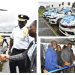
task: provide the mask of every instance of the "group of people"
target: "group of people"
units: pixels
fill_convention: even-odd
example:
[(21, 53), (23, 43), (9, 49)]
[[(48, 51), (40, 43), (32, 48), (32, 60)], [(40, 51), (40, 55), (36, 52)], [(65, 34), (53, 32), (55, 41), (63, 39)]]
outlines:
[[(68, 44), (63, 46), (63, 48), (61, 48), (61, 47), (58, 43), (57, 45), (57, 40), (56, 42), (55, 40), (51, 42), (51, 45), (49, 45), (47, 51), (46, 50), (45, 60), (44, 73), (50, 72), (50, 71), (62, 68), (68, 66), (66, 67), (71, 66), (73, 65), (74, 58), (74, 54), (72, 48), (72, 43), (68, 43)], [(63, 73), (67, 73), (71, 72), (72, 69), (68, 69), (63, 71), (65, 72)], [(58, 70), (58, 72), (59, 72), (59, 71)]]
[(33, 73), (34, 72), (35, 74), (36, 70), (36, 45), (37, 47), (36, 43), (37, 45), (36, 38), (36, 32), (37, 24), (37, 20), (34, 20), (29, 27), (26, 27), (27, 22), (29, 19), (30, 18), (26, 15), (24, 15), (20, 14), (19, 16), (18, 14), (18, 26), (14, 28), (10, 37), (10, 42), (8, 55), (6, 54), (0, 54), (0, 61), (4, 62), (9, 61), (9, 65), (10, 73), (16, 73), (17, 72), (16, 68), (18, 65), (19, 72), (22, 73), (31, 73), (32, 72)]

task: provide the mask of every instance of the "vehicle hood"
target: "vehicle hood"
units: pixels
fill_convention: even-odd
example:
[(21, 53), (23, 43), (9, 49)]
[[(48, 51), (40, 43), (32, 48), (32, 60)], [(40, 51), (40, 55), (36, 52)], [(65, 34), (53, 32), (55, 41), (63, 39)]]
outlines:
[(63, 18), (60, 23), (65, 26), (75, 26), (75, 16), (67, 16)]

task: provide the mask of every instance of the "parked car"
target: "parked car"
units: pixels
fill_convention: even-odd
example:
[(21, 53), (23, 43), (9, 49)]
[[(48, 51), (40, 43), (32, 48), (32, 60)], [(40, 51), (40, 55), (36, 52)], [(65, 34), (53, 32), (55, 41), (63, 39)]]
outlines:
[(44, 12), (43, 15), (44, 18), (47, 18), (47, 16), (50, 16), (52, 12), (53, 14), (56, 10), (56, 8), (50, 8), (50, 9)]
[(71, 8), (61, 8), (63, 9), (59, 10), (53, 14), (54, 15), (49, 16), (49, 20), (50, 24), (59, 24), (60, 20), (64, 17), (68, 15), (71, 15), (72, 11)]
[(69, 36), (75, 35), (75, 16), (67, 16), (65, 17), (61, 20), (59, 24), (59, 28), (60, 32), (67, 36), (71, 35)]

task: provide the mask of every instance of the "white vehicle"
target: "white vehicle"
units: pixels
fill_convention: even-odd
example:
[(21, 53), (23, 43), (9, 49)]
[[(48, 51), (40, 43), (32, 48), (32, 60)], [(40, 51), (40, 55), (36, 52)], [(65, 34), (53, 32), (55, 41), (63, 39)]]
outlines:
[(52, 14), (50, 13), (54, 13), (56, 10), (56, 8), (50, 8), (50, 9), (44, 12), (43, 15), (44, 18), (48, 18), (46, 17)]
[(46, 15), (46, 19), (50, 20), (49, 19), (49, 17), (53, 15), (56, 15), (57, 11), (55, 10), (56, 11), (52, 11), (47, 14), (49, 15)]
[(75, 16), (69, 16), (65, 17), (61, 20), (59, 24), (59, 28), (60, 32), (67, 36), (72, 36), (73, 35), (74, 37), (75, 33)]
[(55, 13), (51, 14), (52, 15), (47, 17), (49, 17), (49, 20), (50, 24), (59, 24), (60, 20), (64, 17), (68, 15), (71, 15), (72, 12), (71, 9), (65, 8), (67, 9), (64, 9), (60, 10)]

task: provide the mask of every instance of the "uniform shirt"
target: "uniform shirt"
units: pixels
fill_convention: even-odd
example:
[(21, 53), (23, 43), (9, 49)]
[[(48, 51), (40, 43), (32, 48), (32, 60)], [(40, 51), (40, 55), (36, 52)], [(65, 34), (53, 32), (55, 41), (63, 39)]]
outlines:
[(27, 49), (30, 43), (30, 42), (34, 40), (35, 39), (29, 36), (30, 35), (26, 36), (25, 37), (24, 31), (25, 27), (24, 26), (21, 30), (18, 25), (15, 29), (14, 27), (14, 30), (12, 32), (11, 37), (13, 40), (13, 48), (20, 49)]
[(50, 48), (52, 47), (48, 48), (46, 53), (45, 60), (45, 69), (48, 71), (54, 70), (58, 68), (57, 59), (57, 55), (56, 51), (52, 48)]
[(35, 41), (33, 41), (33, 45), (31, 47), (28, 51), (28, 53), (27, 53), (30, 60), (31, 60), (32, 56), (33, 53), (36, 47)]

